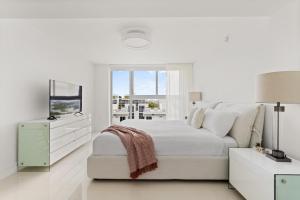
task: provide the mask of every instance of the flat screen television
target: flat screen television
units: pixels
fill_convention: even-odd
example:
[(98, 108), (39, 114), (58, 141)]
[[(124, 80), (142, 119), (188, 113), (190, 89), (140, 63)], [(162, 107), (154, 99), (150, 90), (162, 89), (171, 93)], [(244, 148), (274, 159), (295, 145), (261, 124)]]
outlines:
[(60, 117), (66, 115), (80, 113), (82, 112), (82, 86), (74, 84), (61, 81), (53, 80), (49, 80), (49, 116), (52, 117)]

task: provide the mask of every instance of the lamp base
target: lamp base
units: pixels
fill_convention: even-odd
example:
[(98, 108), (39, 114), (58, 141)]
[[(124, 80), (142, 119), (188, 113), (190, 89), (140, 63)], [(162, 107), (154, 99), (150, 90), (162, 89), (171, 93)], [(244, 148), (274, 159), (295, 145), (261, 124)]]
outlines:
[(267, 157), (277, 162), (292, 162), (292, 160), (290, 158), (286, 157), (286, 155), (283, 151), (279, 150), (272, 150), (272, 154), (266, 154)]

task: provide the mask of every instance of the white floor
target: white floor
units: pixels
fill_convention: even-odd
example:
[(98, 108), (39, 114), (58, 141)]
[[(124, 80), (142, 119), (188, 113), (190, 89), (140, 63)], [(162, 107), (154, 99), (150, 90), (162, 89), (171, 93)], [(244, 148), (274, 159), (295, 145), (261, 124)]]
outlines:
[(191, 200), (195, 199), (200, 200), (241, 200), (243, 199), (236, 191), (228, 189), (227, 182), (199, 181), (93, 181), (86, 176), (86, 159), (91, 151), (91, 145), (89, 144), (82, 147), (68, 156), (64, 159), (53, 166), (49, 172), (42, 171), (39, 169), (33, 169), (41, 172), (19, 172), (5, 179), (0, 181), (0, 199), (3, 200), (101, 200), (114, 200), (118, 199), (123, 200), (166, 200), (170, 199), (175, 200), (179, 200), (186, 199)]

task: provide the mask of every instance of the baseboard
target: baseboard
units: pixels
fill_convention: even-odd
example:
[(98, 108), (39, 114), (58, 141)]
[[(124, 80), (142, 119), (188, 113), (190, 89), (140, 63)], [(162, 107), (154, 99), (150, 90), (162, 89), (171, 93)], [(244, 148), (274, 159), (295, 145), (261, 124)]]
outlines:
[(0, 180), (5, 178), (17, 172), (17, 163), (15, 163), (9, 166), (5, 166), (4, 168), (0, 169)]

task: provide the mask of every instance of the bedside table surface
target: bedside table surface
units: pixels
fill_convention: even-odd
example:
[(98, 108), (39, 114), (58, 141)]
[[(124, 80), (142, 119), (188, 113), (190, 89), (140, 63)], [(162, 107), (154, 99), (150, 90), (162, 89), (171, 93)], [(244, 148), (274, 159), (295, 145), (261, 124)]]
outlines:
[(265, 170), (274, 174), (300, 174), (300, 163), (298, 160), (292, 159), (292, 163), (276, 162), (274, 161), (269, 158), (268, 158), (263, 154), (256, 151), (255, 149), (251, 148), (230, 148), (230, 154), (235, 154), (246, 161), (250, 162), (255, 165)]

